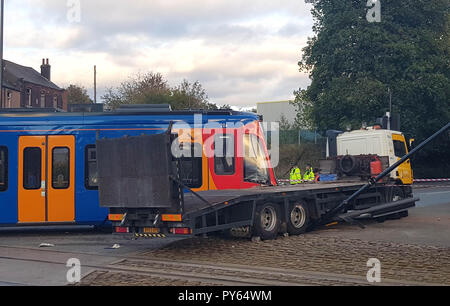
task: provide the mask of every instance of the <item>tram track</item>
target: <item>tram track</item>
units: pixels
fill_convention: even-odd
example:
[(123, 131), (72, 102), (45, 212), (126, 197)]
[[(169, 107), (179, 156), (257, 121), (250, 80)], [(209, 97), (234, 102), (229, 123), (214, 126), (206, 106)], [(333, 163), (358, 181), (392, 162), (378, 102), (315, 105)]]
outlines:
[[(324, 283), (322, 281), (351, 284), (364, 284), (363, 280), (352, 278), (344, 282), (341, 275), (337, 276), (313, 275), (309, 273), (306, 275), (291, 273), (282, 270), (274, 269), (239, 267), (235, 267), (224, 265), (198, 264), (185, 262), (175, 262), (156, 260), (150, 260), (135, 256), (128, 256), (125, 258), (119, 259), (108, 264), (104, 265), (82, 264), (82, 269), (87, 269), (92, 270), (83, 277), (88, 278), (95, 274), (107, 277), (105, 274), (114, 275), (118, 273), (135, 277), (138, 276), (146, 278), (162, 279), (187, 282), (188, 284), (193, 282), (208, 285), (241, 286), (299, 286)], [(66, 264), (63, 260), (41, 259), (17, 256), (0, 256), (0, 259), (20, 261), (44, 264), (64, 265)], [(73, 257), (77, 255), (85, 255), (104, 258), (109, 256), (94, 254), (65, 252), (63, 251), (51, 251), (38, 249), (18, 247), (11, 247), (17, 249), (36, 251), (43, 254), (48, 253), (68, 254), (67, 258)], [(89, 285), (97, 285), (94, 283), (89, 283)]]
[[(364, 277), (342, 274), (306, 271), (300, 270), (296, 271), (284, 269), (252, 266), (243, 266), (232, 264), (219, 264), (153, 259), (148, 259), (138, 255), (124, 256), (113, 256), (78, 252), (79, 253), (41, 249), (8, 246), (9, 249), (33, 251), (40, 254), (38, 259), (31, 256), (24, 256), (24, 252), (19, 252), (18, 256), (0, 254), (0, 259), (30, 262), (40, 264), (67, 265), (64, 259), (87, 256), (99, 259), (105, 259), (110, 262), (103, 264), (82, 264), (83, 271), (90, 270), (83, 278), (79, 285), (171, 285), (207, 285), (230, 286), (294, 286), (317, 285), (370, 285)], [(381, 285), (431, 285), (427, 283), (391, 280), (385, 279)]]

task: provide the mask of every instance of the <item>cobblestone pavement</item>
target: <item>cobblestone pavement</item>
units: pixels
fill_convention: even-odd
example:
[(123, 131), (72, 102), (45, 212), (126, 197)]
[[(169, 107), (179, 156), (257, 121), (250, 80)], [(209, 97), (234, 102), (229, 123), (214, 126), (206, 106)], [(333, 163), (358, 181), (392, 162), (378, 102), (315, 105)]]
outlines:
[[(258, 279), (262, 281), (266, 280), (271, 284), (276, 284), (309, 285), (369, 285), (364, 279), (369, 268), (366, 265), (369, 258), (378, 258), (381, 262), (381, 271), (384, 284), (398, 285), (429, 284), (450, 285), (450, 248), (414, 245), (375, 241), (365, 241), (357, 239), (346, 239), (339, 237), (325, 237), (319, 233), (310, 233), (302, 236), (281, 237), (275, 240), (255, 242), (244, 239), (194, 238), (172, 244), (158, 250), (140, 252), (134, 258), (116, 263), (116, 267), (124, 267), (135, 271), (148, 272), (147, 276), (124, 272), (95, 272), (84, 279), (82, 285), (94, 284), (99, 285), (187, 285), (212, 283), (207, 280), (208, 276), (215, 279), (212, 284), (225, 284), (216, 279), (221, 277), (226, 280), (234, 277), (248, 281)], [(165, 271), (175, 273), (168, 282), (166, 276), (150, 277), (155, 272)], [(189, 280), (189, 275), (205, 276), (206, 281), (194, 282)], [(188, 280), (176, 280), (177, 273), (182, 273)]]
[(369, 258), (377, 258), (381, 261), (382, 269), (382, 277), (389, 279), (442, 284), (450, 285), (450, 249), (437, 247), (400, 244), (328, 237), (324, 237), (319, 234), (308, 234), (300, 236), (294, 236), (270, 241), (256, 242), (243, 240), (238, 241), (219, 239), (194, 239), (171, 245), (163, 249), (142, 254), (142, 256), (175, 260), (182, 260), (188, 258), (195, 261), (222, 263), (280, 268), (298, 270), (340, 273), (347, 275), (365, 276), (368, 270), (366, 265)]
[(165, 278), (153, 277), (146, 275), (142, 275), (130, 273), (121, 272), (103, 271), (94, 271), (85, 277), (79, 285), (80, 286), (213, 286), (214, 284), (203, 282), (198, 282)]

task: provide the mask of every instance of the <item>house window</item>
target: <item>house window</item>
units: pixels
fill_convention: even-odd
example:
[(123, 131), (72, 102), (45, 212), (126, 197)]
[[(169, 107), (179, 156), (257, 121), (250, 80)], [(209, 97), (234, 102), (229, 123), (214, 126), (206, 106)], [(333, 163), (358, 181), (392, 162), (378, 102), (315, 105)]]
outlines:
[(29, 88), (27, 88), (26, 91), (26, 99), (27, 103), (26, 106), (31, 107), (32, 107), (32, 90)]
[(46, 106), (45, 103), (45, 92), (41, 92), (40, 103), (40, 107), (43, 108)]
[(58, 96), (56, 95), (54, 95), (53, 100), (53, 108), (56, 108), (54, 109), (58, 108)]
[(11, 108), (11, 104), (12, 94), (9, 90), (7, 93), (7, 107), (10, 108)]

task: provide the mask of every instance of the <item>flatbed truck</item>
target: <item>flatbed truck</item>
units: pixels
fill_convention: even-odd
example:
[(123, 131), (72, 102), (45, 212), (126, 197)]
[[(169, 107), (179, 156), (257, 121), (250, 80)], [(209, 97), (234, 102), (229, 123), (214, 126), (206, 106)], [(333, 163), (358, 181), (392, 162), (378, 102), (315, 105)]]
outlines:
[[(416, 152), (450, 126), (448, 125), (429, 139), (393, 164), (372, 175), (367, 184), (359, 177), (348, 176), (339, 181), (333, 182), (306, 183), (292, 186), (277, 186), (268, 180), (258, 186), (246, 189), (230, 189), (193, 191), (182, 180), (182, 169), (179, 158), (174, 158), (170, 148), (174, 138), (170, 126), (167, 133), (155, 135), (147, 135), (117, 139), (97, 139), (100, 204), (109, 208), (109, 218), (113, 225), (115, 232), (137, 238), (159, 238), (173, 236), (184, 236), (203, 235), (245, 228), (251, 235), (266, 239), (274, 239), (280, 234), (298, 235), (319, 225), (324, 225), (344, 221), (359, 224), (359, 219), (378, 219), (407, 217), (409, 208), (414, 207), (418, 199), (413, 197), (412, 186), (393, 179), (388, 175), (411, 157)], [(120, 169), (120, 161), (127, 158), (126, 168)], [(111, 167), (112, 163), (118, 167)]]

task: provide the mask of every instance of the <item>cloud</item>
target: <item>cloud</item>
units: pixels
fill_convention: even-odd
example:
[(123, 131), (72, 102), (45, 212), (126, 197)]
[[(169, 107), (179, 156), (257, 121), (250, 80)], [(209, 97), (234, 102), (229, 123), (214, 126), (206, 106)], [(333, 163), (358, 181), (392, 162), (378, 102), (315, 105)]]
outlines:
[(81, 0), (80, 23), (72, 23), (67, 20), (68, 0), (16, 0), (6, 3), (5, 57), (18, 63), (38, 68), (42, 57), (51, 57), (53, 81), (62, 86), (72, 83), (82, 84), (92, 90), (92, 65), (98, 65), (100, 95), (105, 88), (117, 85), (129, 75), (139, 72), (156, 71), (162, 73), (174, 84), (185, 78), (192, 81), (199, 80), (207, 91), (211, 100), (219, 103), (246, 106), (259, 101), (292, 98), (293, 90), (306, 86), (309, 81), (307, 76), (298, 72), (297, 62), (300, 58), (301, 48), (306, 45), (307, 36), (311, 36), (312, 19), (309, 6), (300, 0), (164, 0), (99, 0), (93, 1)]

